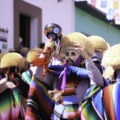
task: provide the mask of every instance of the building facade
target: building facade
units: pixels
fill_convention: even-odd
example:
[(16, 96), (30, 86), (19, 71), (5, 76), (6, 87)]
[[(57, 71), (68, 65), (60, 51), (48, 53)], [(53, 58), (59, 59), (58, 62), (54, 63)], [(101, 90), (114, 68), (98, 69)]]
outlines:
[[(5, 38), (7, 42), (0, 41), (1, 45), (6, 44), (6, 49), (4, 50), (8, 50), (12, 48), (13, 48), (17, 49), (19, 46), (19, 37), (22, 37), (23, 41), (23, 45), (30, 48), (33, 48), (37, 46), (42, 42), (45, 42), (47, 39), (45, 35), (44, 34), (44, 28), (46, 24), (53, 23), (59, 24), (62, 27), (63, 35), (74, 31), (74, 0), (1, 0), (0, 3), (0, 13), (1, 17), (0, 22), (0, 27), (3, 31), (4, 28), (8, 32)], [(2, 49), (4, 51), (2, 46), (1, 50)], [(2, 37), (4, 36), (2, 35), (1, 35)]]
[(75, 5), (76, 6), (75, 9), (75, 31), (84, 33), (89, 36), (90, 35), (97, 35), (102, 37), (111, 45), (118, 44), (120, 40), (120, 25), (116, 25), (115, 26), (114, 21), (109, 22), (106, 18), (106, 17), (105, 13), (103, 13), (97, 9), (93, 8), (88, 4), (85, 2), (76, 2)]

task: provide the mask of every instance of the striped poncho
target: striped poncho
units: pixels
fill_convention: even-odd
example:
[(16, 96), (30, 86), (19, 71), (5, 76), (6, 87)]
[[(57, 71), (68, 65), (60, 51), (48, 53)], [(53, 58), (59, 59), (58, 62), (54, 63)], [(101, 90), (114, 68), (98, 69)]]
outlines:
[(83, 102), (82, 103), (80, 109), (79, 107), (79, 112), (81, 120), (107, 120), (105, 119), (110, 120), (120, 120), (120, 83), (116, 83), (111, 85), (110, 85), (106, 87), (103, 89), (99, 88), (101, 87), (96, 86), (92, 86), (87, 93), (85, 97)]
[(103, 109), (102, 96), (102, 92), (101, 88), (95, 85), (96, 86), (92, 86), (88, 91), (86, 94), (85, 98), (84, 99), (81, 104), (81, 107), (79, 109), (80, 114), (81, 112), (80, 116), (82, 120), (104, 120), (104, 113)]
[(34, 77), (33, 76), (30, 86), (29, 94), (28, 96), (27, 105), (25, 119), (28, 120), (50, 120), (51, 115), (53, 111), (53, 105), (52, 98), (48, 95), (48, 91), (50, 88), (47, 84), (39, 80)]
[(23, 81), (27, 83), (29, 86), (31, 81), (32, 75), (32, 74), (30, 70), (28, 70), (22, 73), (22, 77)]
[[(18, 88), (14, 86), (13, 88), (9, 88), (7, 84), (7, 82), (1, 85), (0, 86), (1, 87), (0, 92), (0, 120), (24, 120), (25, 112), (24, 105), (23, 107), (22, 101), (22, 97), (21, 93)], [(12, 84), (13, 83), (9, 82), (9, 86), (12, 86)]]

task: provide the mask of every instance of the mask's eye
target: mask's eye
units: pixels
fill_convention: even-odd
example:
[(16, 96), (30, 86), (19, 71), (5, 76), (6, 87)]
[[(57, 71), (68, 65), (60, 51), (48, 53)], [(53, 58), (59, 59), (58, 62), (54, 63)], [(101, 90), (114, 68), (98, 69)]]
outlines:
[(69, 56), (69, 52), (65, 52), (67, 53), (64, 55)]
[(74, 56), (76, 55), (75, 52), (71, 52), (71, 55)]

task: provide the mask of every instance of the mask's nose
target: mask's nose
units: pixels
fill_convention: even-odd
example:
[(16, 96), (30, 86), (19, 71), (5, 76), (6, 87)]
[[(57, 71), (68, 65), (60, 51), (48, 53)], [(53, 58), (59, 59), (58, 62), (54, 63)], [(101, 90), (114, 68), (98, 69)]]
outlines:
[(74, 63), (75, 62), (71, 59), (69, 57), (66, 61), (67, 64), (69, 65), (73, 65)]

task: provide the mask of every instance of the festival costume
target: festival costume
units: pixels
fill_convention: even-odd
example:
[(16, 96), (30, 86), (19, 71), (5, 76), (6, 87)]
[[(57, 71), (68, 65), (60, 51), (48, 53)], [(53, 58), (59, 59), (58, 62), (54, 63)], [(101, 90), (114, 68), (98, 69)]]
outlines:
[[(39, 58), (35, 59), (32, 63), (35, 67), (33, 69), (33, 77), (31, 82), (30, 85), (29, 95), (27, 104), (26, 115), (26, 120), (31, 118), (31, 119), (35, 120), (36, 119), (49, 120), (53, 112), (54, 102), (53, 100), (57, 100), (54, 98), (56, 94), (53, 94), (53, 96), (50, 96), (52, 95), (47, 93), (51, 90), (57, 89), (59, 91), (66, 90), (69, 92), (66, 95), (66, 91), (63, 94), (63, 100), (62, 104), (57, 104), (60, 106), (59, 109), (64, 103), (63, 110), (64, 111), (60, 111), (60, 114), (59, 113), (59, 111), (56, 111), (59, 115), (57, 119), (68, 119), (73, 118), (71, 119), (76, 119), (76, 115), (78, 107), (81, 101), (90, 85), (90, 81), (88, 77), (84, 78), (75, 73), (79, 73), (79, 69), (76, 70), (76, 72), (70, 72), (71, 73), (67, 76), (65, 75), (69, 70), (69, 66), (65, 65), (62, 70), (63, 71), (53, 72), (53, 70), (48, 67), (49, 61), (49, 52), (47, 51), (42, 54), (41, 54)], [(80, 33), (72, 33), (74, 34), (70, 34), (70, 38), (69, 39), (69, 35), (64, 37), (63, 36), (62, 50), (63, 51), (67, 51), (64, 49), (73, 49), (73, 43), (79, 43), (79, 39), (80, 41), (80, 45), (85, 47), (89, 55), (92, 56), (94, 52), (92, 44), (85, 38), (88, 38), (84, 35)], [(50, 35), (50, 39), (52, 35), (52, 38), (55, 38), (54, 34), (51, 34)], [(62, 79), (64, 75), (67, 77), (67, 79), (66, 80)], [(103, 83), (103, 79), (101, 83), (100, 81), (100, 85), (102, 86), (104, 82)], [(48, 105), (46, 107), (42, 106), (44, 105)], [(65, 43), (68, 45), (67, 46), (64, 44), (63, 43)], [(74, 71), (74, 67), (71, 68), (73, 68), (72, 71)], [(73, 91), (70, 89), (73, 88)], [(57, 32), (59, 31), (57, 30), (56, 30)], [(74, 42), (72, 41), (73, 39), (74, 41)], [(59, 43), (58, 40), (57, 43)], [(84, 73), (83, 71), (82, 75)], [(39, 95), (37, 94), (38, 92), (39, 94)], [(67, 47), (70, 46), (72, 47)], [(92, 60), (87, 60), (90, 61)], [(53, 74), (56, 73), (58, 74)], [(69, 87), (68, 89), (66, 88)], [(54, 112), (55, 113), (55, 109)]]
[(106, 85), (102, 88), (96, 85), (91, 86), (91, 87), (87, 92), (82, 102), (81, 101), (81, 105), (79, 109), (80, 119), (83, 120), (107, 120), (105, 119), (114, 120), (112, 119), (117, 120), (119, 120), (120, 119), (119, 115), (120, 116), (119, 98), (120, 92), (119, 93), (120, 89), (120, 83), (118, 82), (114, 84), (109, 85), (106, 80)]
[[(39, 54), (44, 50), (39, 48), (35, 48), (31, 50), (30, 49), (26, 57), (26, 71), (22, 73), (22, 78), (29, 86), (32, 78), (32, 72), (30, 68), (32, 62), (35, 58), (39, 57)], [(31, 68), (32, 68), (32, 67), (31, 66)]]
[[(95, 74), (98, 70), (95, 66), (91, 59), (87, 60), (86, 61), (86, 68), (88, 69), (78, 68), (80, 67), (68, 66), (69, 75), (67, 72), (67, 80), (68, 84), (67, 82), (66, 87), (65, 94), (63, 94), (63, 102), (64, 106), (59, 104), (57, 104), (56, 109), (55, 108), (54, 113), (58, 119), (63, 118), (66, 119), (68, 119), (68, 116), (72, 115), (71, 116), (71, 117), (76, 117), (77, 111), (78, 111), (79, 103), (82, 101), (87, 89), (90, 87), (90, 83), (89, 76), (91, 80), (92, 80), (97, 84), (101, 86), (105, 85), (104, 84), (104, 81), (102, 80), (100, 76), (101, 76), (100, 73), (98, 72), (99, 74)], [(58, 72), (57, 71), (56, 66), (52, 66), (49, 68), (56, 71), (56, 74), (60, 73)], [(75, 87), (76, 91), (76, 93), (72, 91)], [(74, 81), (71, 81), (72, 76), (74, 79)], [(60, 110), (60, 108), (62, 109), (63, 107), (63, 111)], [(79, 85), (76, 84), (80, 83), (79, 84)], [(72, 86), (74, 87), (69, 87)], [(72, 118), (74, 119), (76, 118)], [(60, 66), (59, 67), (60, 69)], [(83, 93), (80, 93), (81, 92)]]
[[(119, 73), (120, 67), (119, 68), (120, 60), (120, 44), (117, 44), (107, 49), (103, 56), (102, 63), (105, 67), (106, 68), (103, 74), (104, 78), (106, 78), (106, 82), (107, 84), (102, 88), (96, 85), (92, 86), (91, 87), (87, 92), (85, 97), (81, 104), (81, 107), (79, 108), (79, 112), (81, 120), (107, 120), (105, 119), (114, 120), (119, 120), (120, 118), (119, 96), (120, 96), (120, 81), (119, 83), (120, 77), (120, 71)], [(114, 84), (113, 82), (114, 80)]]
[[(104, 84), (104, 82), (101, 76), (101, 75), (98, 70), (95, 66), (91, 59), (89, 59), (85, 61), (86, 69), (87, 67), (89, 77), (84, 78), (76, 76), (78, 75), (74, 73), (73, 75), (71, 72), (69, 76), (67, 76), (66, 83), (65, 93), (64, 91), (62, 98), (63, 96), (63, 105), (61, 104), (57, 104), (56, 109), (55, 107), (54, 114), (55, 114), (54, 119), (58, 120), (61, 119), (77, 119), (77, 111), (80, 104), (87, 90), (90, 86), (90, 80), (93, 80), (97, 84), (101, 86), (105, 85)], [(93, 54), (93, 48), (92, 44), (88, 41), (86, 36), (80, 33), (73, 33), (69, 34), (64, 37), (63, 38), (61, 42), (62, 44), (62, 50), (63, 52), (67, 52), (69, 50), (75, 50), (75, 48), (82, 46), (84, 46), (89, 55), (92, 56)], [(81, 61), (79, 61), (77, 64), (78, 65), (79, 65)], [(75, 43), (77, 43), (77, 47), (76, 45), (74, 46)], [(58, 110), (57, 108), (58, 106)], [(80, 56), (80, 53), (79, 54)], [(84, 72), (83, 73), (84, 75)], [(62, 110), (64, 111), (61, 111)]]
[(31, 80), (32, 76), (32, 72), (29, 70), (26, 71), (22, 73), (22, 78), (24, 81), (25, 82), (29, 85), (30, 85)]
[(26, 57), (29, 50), (29, 48), (25, 47), (23, 47), (19, 49), (20, 54), (24, 57)]
[(116, 77), (120, 75), (119, 74), (120, 69), (119, 71), (120, 67), (120, 54), (119, 56), (120, 52), (120, 47), (119, 49), (120, 45), (120, 44), (117, 44), (113, 46), (108, 49), (105, 53), (102, 60), (102, 65), (105, 66), (105, 70), (103, 74), (104, 78), (107, 79), (111, 84), (113, 80), (114, 84), (115, 82), (119, 82), (118, 78), (119, 80), (119, 78)]
[(94, 49), (95, 53), (94, 51), (94, 56), (92, 57), (93, 61), (99, 70), (100, 70), (101, 74), (103, 73), (103, 66), (102, 68), (101, 63), (102, 57), (104, 53), (109, 47), (109, 45), (102, 37), (93, 35), (91, 36), (88, 37), (88, 38), (91, 42), (93, 45)]
[[(41, 54), (39, 58), (34, 60), (32, 63), (34, 67), (32, 69), (33, 75), (32, 80), (30, 84), (30, 87), (28, 99), (26, 112), (26, 116), (25, 119), (27, 120), (31, 119), (34, 120), (38, 119), (45, 120), (49, 120), (51, 117), (53, 111), (54, 105), (54, 103), (51, 96), (48, 94), (48, 90), (53, 90), (56, 85), (57, 80), (56, 80), (58, 77), (58, 75), (54, 75), (52, 74), (48, 71), (49, 59), (49, 55), (51, 51), (51, 49), (49, 53), (49, 51), (47, 51)], [(53, 23), (49, 25), (44, 26), (46, 27), (45, 28), (44, 32), (48, 38), (51, 38), (51, 36), (54, 41), (55, 39), (55, 44), (59, 44), (59, 42), (58, 38), (61, 37), (61, 27), (58, 25)], [(46, 50), (46, 45), (45, 48)]]
[[(3, 77), (4, 78), (5, 75), (4, 74), (0, 69), (0, 81)], [(6, 53), (6, 52), (4, 53), (0, 53), (0, 62), (2, 58)]]
[[(5, 78), (0, 81), (0, 107), (1, 105), (0, 110), (0, 119), (3, 120), (17, 120), (19, 119), (24, 120), (25, 111), (23, 99), (23, 92), (20, 90), (23, 90), (25, 92), (23, 89), (21, 89), (22, 86), (20, 84), (21, 79), (18, 78), (20, 77), (14, 76), (15, 77), (13, 80), (9, 73), (14, 71), (9, 71), (8, 76), (8, 78)], [(8, 53), (2, 57), (1, 62), (1, 68), (3, 69), (7, 68), (7, 69), (11, 70), (11, 67), (18, 69), (19, 67), (19, 69), (23, 68), (24, 64), (24, 62), (22, 56), (20, 54), (16, 53), (12, 52), (14, 53)], [(14, 74), (15, 76), (15, 73)]]

